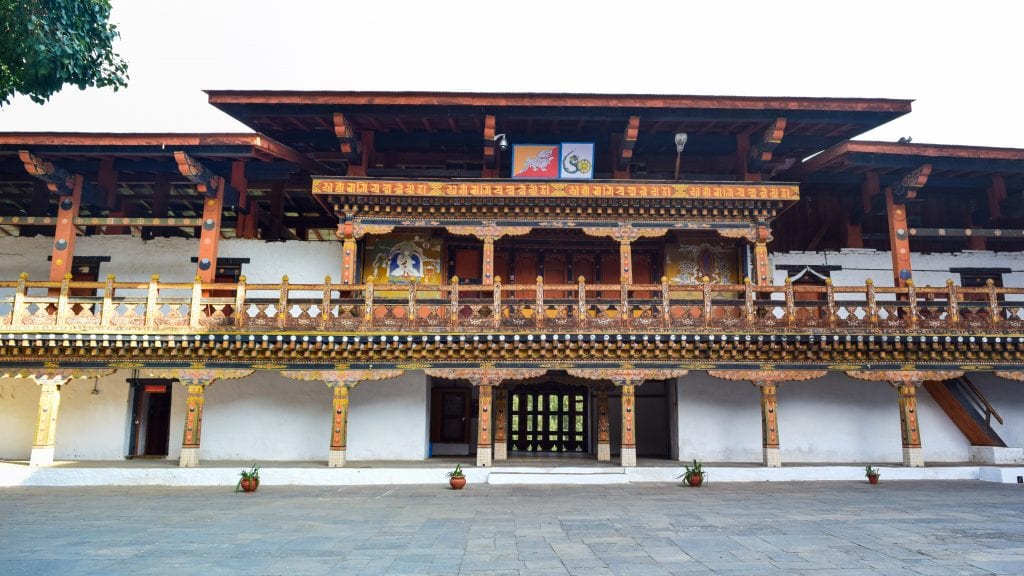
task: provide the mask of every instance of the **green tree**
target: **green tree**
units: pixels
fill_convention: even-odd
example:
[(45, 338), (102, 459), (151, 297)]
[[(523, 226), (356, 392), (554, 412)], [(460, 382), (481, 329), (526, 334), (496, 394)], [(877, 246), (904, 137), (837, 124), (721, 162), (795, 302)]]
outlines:
[(27, 95), (36, 103), (43, 103), (66, 84), (73, 84), (80, 88), (113, 86), (115, 90), (127, 86), (127, 64), (113, 49), (113, 41), (120, 36), (116, 26), (108, 23), (111, 8), (109, 0), (0, 0), (0, 105), (7, 104), (15, 93)]

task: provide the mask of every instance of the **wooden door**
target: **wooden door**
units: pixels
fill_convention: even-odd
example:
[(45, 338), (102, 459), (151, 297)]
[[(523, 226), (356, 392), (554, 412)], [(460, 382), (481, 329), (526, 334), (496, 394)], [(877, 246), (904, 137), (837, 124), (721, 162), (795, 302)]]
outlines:
[(171, 404), (171, 380), (157, 379), (139, 379), (131, 381), (133, 402), (131, 436), (129, 444), (129, 457), (164, 457), (168, 456)]
[(510, 393), (509, 417), (509, 449), (518, 452), (538, 454), (586, 453), (588, 445), (587, 436), (587, 388), (580, 386), (566, 386), (550, 388), (540, 388), (531, 386), (518, 389)]
[(431, 441), (438, 443), (468, 443), (470, 436), (470, 390), (465, 388), (433, 388), (432, 393)]

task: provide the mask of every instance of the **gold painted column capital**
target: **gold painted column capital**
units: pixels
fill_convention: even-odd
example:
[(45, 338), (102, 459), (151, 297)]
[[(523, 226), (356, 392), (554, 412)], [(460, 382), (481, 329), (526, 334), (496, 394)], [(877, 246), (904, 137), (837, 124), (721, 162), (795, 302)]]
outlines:
[(689, 370), (665, 369), (606, 368), (598, 369), (569, 369), (567, 374), (580, 378), (595, 380), (608, 380), (618, 387), (629, 385), (634, 386), (642, 385), (644, 381), (670, 379), (685, 376)]
[(707, 373), (717, 378), (733, 381), (749, 381), (757, 385), (777, 385), (789, 381), (807, 381), (825, 376), (828, 371), (786, 370), (712, 370)]
[(880, 370), (876, 371), (847, 371), (846, 374), (852, 378), (869, 381), (880, 381), (889, 382), (892, 386), (911, 385), (920, 386), (925, 380), (948, 380), (962, 377), (965, 372), (952, 370), (948, 371), (929, 370), (925, 371), (917, 370)]
[(433, 377), (457, 380), (461, 379), (468, 380), (473, 386), (496, 386), (505, 381), (529, 379), (542, 376), (547, 373), (547, 369), (519, 369), (497, 368), (428, 368), (423, 371), (428, 375)]
[(322, 381), (330, 387), (344, 386), (351, 388), (364, 381), (378, 381), (396, 378), (402, 375), (405, 371), (390, 369), (386, 370), (364, 369), (359, 370), (343, 369), (335, 369), (333, 370), (282, 370), (281, 374), (288, 378), (303, 381)]

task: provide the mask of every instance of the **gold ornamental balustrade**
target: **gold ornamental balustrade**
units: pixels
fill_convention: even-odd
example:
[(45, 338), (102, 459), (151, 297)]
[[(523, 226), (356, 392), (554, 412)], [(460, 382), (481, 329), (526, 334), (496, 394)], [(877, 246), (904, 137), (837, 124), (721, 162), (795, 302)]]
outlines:
[(862, 286), (825, 286), (726, 284), (674, 284), (664, 278), (657, 284), (589, 284), (582, 279), (572, 284), (504, 284), (497, 277), (493, 285), (462, 285), (455, 277), (450, 284), (339, 284), (328, 277), (320, 284), (292, 284), (286, 275), (279, 284), (249, 284), (243, 276), (238, 283), (161, 282), (155, 274), (148, 282), (119, 282), (111, 275), (104, 282), (64, 281), (30, 281), (24, 273), (17, 281), (0, 281), (0, 331), (11, 333), (62, 331), (74, 333), (242, 333), (293, 332), (448, 334), (503, 333), (587, 333), (803, 334), (827, 336), (851, 334), (948, 335), (952, 334), (1017, 335), (1024, 331), (1024, 289), (993, 286), (965, 288), (949, 282), (944, 287), (877, 287), (869, 280)]

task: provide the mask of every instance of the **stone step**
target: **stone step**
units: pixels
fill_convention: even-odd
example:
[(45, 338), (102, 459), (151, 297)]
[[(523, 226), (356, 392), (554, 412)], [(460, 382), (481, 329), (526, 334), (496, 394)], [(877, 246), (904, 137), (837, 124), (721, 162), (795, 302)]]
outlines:
[(629, 482), (624, 468), (603, 468), (546, 468), (494, 469), (488, 474), (487, 483), (496, 485), (517, 484), (625, 484)]

